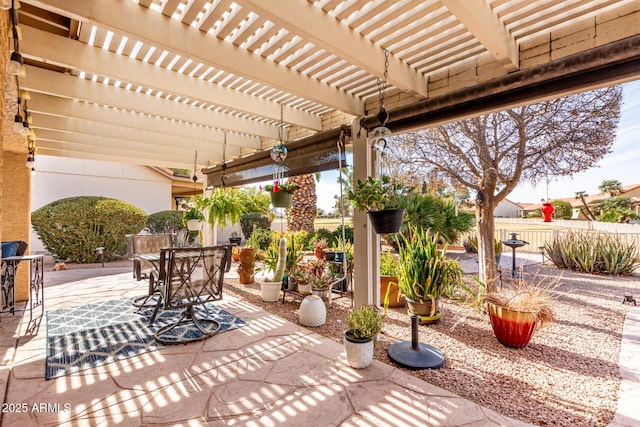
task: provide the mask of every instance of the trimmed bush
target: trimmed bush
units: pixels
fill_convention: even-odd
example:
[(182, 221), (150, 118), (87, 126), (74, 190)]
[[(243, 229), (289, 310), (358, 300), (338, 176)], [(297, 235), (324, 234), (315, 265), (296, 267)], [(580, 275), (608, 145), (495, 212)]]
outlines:
[(91, 263), (97, 261), (96, 247), (104, 247), (104, 261), (111, 261), (120, 257), (125, 254), (127, 244), (125, 235), (139, 233), (144, 227), (147, 216), (143, 210), (131, 204), (118, 200), (103, 197), (87, 196), (81, 196), (57, 200), (33, 212), (31, 218), (33, 229), (38, 235), (47, 251), (52, 254), (54, 258), (64, 260), (81, 263)]
[[(348, 242), (353, 243), (354, 237), (354, 230), (353, 226), (345, 225), (344, 228), (345, 234), (345, 238), (346, 242)], [(333, 240), (336, 246), (340, 241), (341, 243), (342, 235), (342, 225), (340, 225), (337, 229), (333, 231)]]
[(246, 241), (250, 239), (254, 229), (269, 229), (271, 225), (270, 217), (266, 214), (255, 212), (250, 212), (242, 215), (240, 221), (242, 231)]
[(173, 210), (164, 210), (166, 211), (161, 211), (151, 214), (147, 217), (145, 229), (152, 234), (168, 234), (175, 233), (184, 228), (182, 224), (182, 216), (181, 212)]
[(640, 262), (639, 252), (636, 246), (632, 243), (622, 241), (614, 235), (602, 233), (579, 233), (570, 231), (549, 242), (545, 242), (546, 254), (558, 268), (568, 269), (595, 274), (629, 275), (633, 273)]

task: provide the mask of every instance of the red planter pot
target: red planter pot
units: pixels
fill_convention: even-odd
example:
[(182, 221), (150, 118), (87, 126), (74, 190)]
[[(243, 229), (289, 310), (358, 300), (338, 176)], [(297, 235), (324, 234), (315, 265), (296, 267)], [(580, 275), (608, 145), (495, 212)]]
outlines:
[(515, 348), (523, 348), (527, 346), (531, 339), (536, 327), (536, 323), (532, 313), (511, 310), (503, 308), (487, 302), (487, 306), (492, 327), (498, 341), (505, 346)]

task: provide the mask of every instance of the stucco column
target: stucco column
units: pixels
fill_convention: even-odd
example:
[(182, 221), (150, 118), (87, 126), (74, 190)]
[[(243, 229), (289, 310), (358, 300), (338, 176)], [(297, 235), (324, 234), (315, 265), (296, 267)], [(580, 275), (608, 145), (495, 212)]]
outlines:
[[(380, 237), (373, 230), (366, 212), (361, 212), (356, 208), (354, 212), (354, 303), (356, 307), (363, 305), (374, 304), (378, 305), (379, 299), (379, 257)], [(368, 176), (375, 176), (377, 163), (376, 154), (369, 146), (367, 142), (367, 133), (365, 129), (361, 129), (359, 124), (360, 118), (355, 118), (352, 123), (353, 159), (353, 178), (355, 184), (359, 179), (365, 181)]]
[[(6, 61), (10, 54), (9, 48), (11, 41), (9, 37), (10, 19), (9, 10), (0, 14), (0, 49), (0, 73), (3, 85), (2, 98), (2, 131), (0, 149), (0, 236), (2, 241), (17, 240), (23, 240), (30, 244), (31, 179), (30, 170), (26, 167), (27, 151), (27, 138), (13, 131), (13, 120), (18, 108), (17, 99), (18, 95), (15, 77), (6, 73)], [(15, 301), (27, 300), (28, 290), (29, 264), (24, 262), (19, 266), (15, 282)]]

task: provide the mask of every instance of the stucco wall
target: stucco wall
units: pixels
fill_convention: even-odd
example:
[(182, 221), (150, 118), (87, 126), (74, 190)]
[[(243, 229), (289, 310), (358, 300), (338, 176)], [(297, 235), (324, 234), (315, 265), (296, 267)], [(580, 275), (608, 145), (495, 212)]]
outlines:
[[(171, 184), (170, 179), (144, 166), (89, 160), (74, 159), (49, 156), (36, 156), (36, 174), (32, 178), (32, 211), (53, 201), (63, 198), (77, 196), (103, 196), (125, 201), (143, 209), (148, 214), (172, 208)], [(31, 240), (31, 252), (45, 251), (42, 244), (36, 235), (32, 231)]]

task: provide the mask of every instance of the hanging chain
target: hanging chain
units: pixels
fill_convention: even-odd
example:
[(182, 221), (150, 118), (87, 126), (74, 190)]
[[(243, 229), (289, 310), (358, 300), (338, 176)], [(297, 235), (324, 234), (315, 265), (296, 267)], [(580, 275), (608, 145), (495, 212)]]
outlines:
[(279, 143), (282, 144), (283, 142), (283, 129), (284, 125), (283, 114), (283, 104), (280, 104), (280, 122), (278, 128), (278, 135)]
[(227, 133), (225, 129), (224, 134), (223, 144), (222, 157), (222, 163), (225, 164), (226, 162), (226, 156), (227, 138)]
[(379, 92), (379, 105), (381, 111), (384, 107), (384, 98), (386, 94), (387, 86), (388, 72), (389, 62), (389, 58), (390, 52), (385, 48), (385, 52), (384, 73), (383, 75), (385, 80), (377, 79), (377, 84)]

